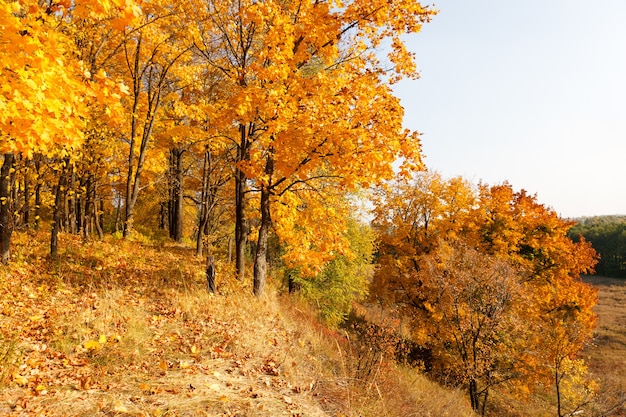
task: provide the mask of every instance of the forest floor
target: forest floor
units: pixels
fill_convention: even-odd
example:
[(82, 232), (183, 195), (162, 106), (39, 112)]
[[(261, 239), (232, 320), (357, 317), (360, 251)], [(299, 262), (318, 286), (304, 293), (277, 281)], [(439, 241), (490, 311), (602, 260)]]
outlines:
[[(78, 237), (62, 234), (59, 258), (48, 259), (46, 235), (14, 233), (11, 264), (0, 267), (0, 416), (381, 416), (474, 416), (462, 392), (441, 388), (416, 372), (368, 355), (367, 350), (358, 350), (345, 334), (322, 327), (311, 310), (295, 297), (280, 297), (270, 281), (265, 297), (252, 297), (250, 284), (235, 281), (229, 267), (218, 263), (218, 294), (212, 295), (205, 291), (203, 264), (189, 248), (170, 244), (122, 241), (109, 236), (104, 242), (82, 242)], [(368, 378), (357, 378), (367, 366)]]

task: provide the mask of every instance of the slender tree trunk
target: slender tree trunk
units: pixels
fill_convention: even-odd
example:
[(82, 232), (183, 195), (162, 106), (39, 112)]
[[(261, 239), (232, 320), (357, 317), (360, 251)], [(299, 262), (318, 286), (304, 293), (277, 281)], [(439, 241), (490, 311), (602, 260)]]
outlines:
[(67, 215), (66, 220), (67, 228), (66, 230), (70, 233), (75, 234), (78, 232), (77, 227), (78, 222), (77, 215), (77, 199), (75, 183), (76, 181), (75, 174), (72, 169), (69, 179), (68, 189), (71, 190), (71, 194), (66, 192), (67, 198)]
[(10, 242), (12, 231), (12, 226), (10, 208), (10, 171), (13, 165), (14, 157), (13, 153), (5, 153), (3, 164), (0, 170), (0, 262), (4, 264), (8, 263), (10, 259)]
[(479, 405), (479, 398), (477, 390), (477, 382), (476, 380), (472, 378), (469, 382), (469, 394), (471, 401), (471, 406), (473, 410), (478, 412), (480, 408)]
[(85, 181), (85, 190), (84, 209), (82, 219), (82, 234), (84, 239), (88, 239), (92, 231), (92, 217), (95, 212), (95, 192), (93, 188), (93, 180), (91, 175), (87, 173), (87, 177)]
[(58, 254), (58, 235), (62, 226), (63, 214), (62, 203), (65, 198), (67, 181), (67, 171), (69, 163), (67, 158), (61, 171), (55, 193), (55, 201), (53, 211), (53, 225), (51, 235), (50, 250), (50, 254), (54, 259)]
[(121, 204), (122, 206), (121, 196), (117, 195), (119, 196), (116, 198), (117, 202), (115, 212), (115, 232), (119, 232), (123, 225), (121, 225)]
[(288, 291), (291, 295), (292, 294), (298, 291), (299, 287), (294, 278), (294, 272), (290, 270), (289, 270), (287, 278), (288, 282)]
[(271, 193), (270, 185), (272, 176), (274, 169), (274, 164), (273, 157), (269, 155), (266, 163), (265, 172), (268, 176), (268, 184), (261, 185), (261, 199), (260, 203), (261, 217), (261, 223), (257, 243), (254, 267), (254, 276), (253, 289), (255, 296), (260, 297), (263, 293), (265, 284), (267, 277), (267, 265), (268, 243), (269, 230), (271, 226), (270, 199)]
[(14, 155), (13, 160), (13, 171), (12, 169), (9, 176), (10, 180), (9, 186), (10, 196), (8, 200), (10, 202), (9, 211), (10, 221), (12, 225), (12, 230), (18, 229), (21, 225), (21, 217), (15, 215), (15, 211), (21, 207), (21, 185), (19, 180), (18, 182), (18, 174), (22, 164), (23, 159), (20, 154)]
[(209, 209), (209, 203), (208, 199), (209, 195), (209, 185), (211, 156), (207, 146), (205, 150), (203, 165), (201, 190), (200, 211), (196, 241), (196, 255), (200, 257), (203, 253), (203, 237), (205, 234), (207, 228)]
[(557, 416), (559, 417), (563, 417), (562, 411), (561, 390), (561, 380), (562, 378), (559, 371), (559, 362), (560, 361), (556, 360), (555, 373), (555, 384), (557, 403)]
[(211, 293), (215, 293), (216, 289), (216, 284), (215, 280), (216, 278), (216, 274), (215, 261), (210, 248), (210, 244), (207, 242), (206, 270), (207, 290)]
[(169, 199), (168, 197), (168, 202), (162, 201), (159, 205), (159, 226), (158, 226), (160, 230), (164, 230), (167, 228), (168, 218), (168, 205)]
[(170, 237), (177, 242), (182, 242), (183, 216), (183, 181), (182, 156), (184, 152), (182, 149), (175, 148), (170, 150), (170, 181), (169, 222)]
[[(99, 239), (101, 240), (105, 237), (104, 236), (102, 225), (102, 216), (104, 212), (104, 203), (101, 197), (96, 199), (99, 201), (99, 210), (96, 204), (94, 207), (94, 219), (95, 227), (97, 231)], [(94, 189), (94, 193), (96, 193), (97, 189)]]
[(29, 177), (28, 173), (29, 169), (27, 169), (24, 175), (23, 185), (24, 191), (24, 203), (22, 211), (24, 216), (22, 216), (24, 225), (28, 228), (30, 227), (30, 209), (31, 189)]
[(35, 195), (35, 229), (39, 231), (40, 225), (41, 203), (41, 190), (42, 186), (41, 171), (41, 161), (42, 157), (41, 154), (36, 154), (34, 158), (34, 162), (36, 174)]
[[(245, 212), (246, 177), (244, 172), (237, 166), (235, 174), (235, 200), (236, 206), (235, 243), (235, 251), (236, 275), (238, 280), (243, 280), (245, 272), (245, 248), (247, 236)], [(247, 158), (248, 150), (248, 144), (246, 126), (242, 124), (239, 126), (240, 132), (240, 143), (238, 149), (237, 162), (243, 161)]]

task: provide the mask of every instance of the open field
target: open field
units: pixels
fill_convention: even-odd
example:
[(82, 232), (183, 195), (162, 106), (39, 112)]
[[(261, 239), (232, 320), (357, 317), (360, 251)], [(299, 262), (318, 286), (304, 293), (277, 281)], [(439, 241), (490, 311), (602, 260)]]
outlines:
[(595, 276), (585, 277), (584, 280), (598, 288), (599, 301), (595, 309), (599, 319), (594, 341), (585, 352), (590, 365), (590, 369), (601, 385), (599, 397), (591, 415), (604, 416), (626, 416), (626, 280)]

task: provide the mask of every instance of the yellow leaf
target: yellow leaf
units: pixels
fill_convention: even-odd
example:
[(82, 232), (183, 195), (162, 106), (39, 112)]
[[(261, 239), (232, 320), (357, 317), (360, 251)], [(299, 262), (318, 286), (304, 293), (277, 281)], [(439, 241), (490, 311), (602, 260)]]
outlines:
[(120, 402), (122, 401), (116, 400), (113, 405), (113, 409), (115, 412), (122, 413), (128, 413), (128, 410), (125, 405), (124, 405)]
[(13, 381), (18, 385), (21, 386), (26, 386), (28, 383), (28, 379), (25, 377), (17, 373), (14, 373), (12, 376)]
[(85, 349), (92, 351), (100, 349), (101, 345), (98, 341), (92, 340), (90, 340), (86, 342), (83, 345)]
[(107, 341), (107, 339), (105, 335), (100, 335), (98, 341), (101, 344), (105, 344)]

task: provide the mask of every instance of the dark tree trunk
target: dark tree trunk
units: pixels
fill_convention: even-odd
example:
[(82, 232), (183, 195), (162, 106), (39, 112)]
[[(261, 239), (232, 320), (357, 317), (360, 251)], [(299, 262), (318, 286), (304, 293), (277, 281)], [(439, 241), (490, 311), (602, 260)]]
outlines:
[(27, 228), (30, 227), (30, 209), (31, 189), (29, 177), (28, 172), (29, 170), (27, 169), (24, 176), (23, 184), (24, 198), (24, 202), (22, 210), (22, 215), (23, 223)]
[(10, 222), (12, 226), (12, 231), (17, 229), (22, 226), (21, 216), (15, 211), (17, 211), (21, 214), (22, 197), (21, 188), (21, 184), (18, 178), (19, 171), (21, 170), (22, 158), (20, 154), (14, 154), (12, 164), (13, 162), (13, 168), (10, 172), (9, 179), (9, 184), (10, 196), (8, 200), (10, 204), (9, 209)]
[(473, 410), (478, 411), (479, 411), (479, 398), (477, 390), (477, 383), (475, 379), (471, 379), (469, 382), (469, 394), (471, 402), (471, 406)]
[(66, 217), (65, 221), (67, 226), (66, 231), (73, 234), (77, 234), (77, 203), (75, 181), (76, 181), (75, 174), (72, 169), (69, 179), (68, 188), (65, 192), (66, 196), (67, 206)]
[(62, 227), (63, 213), (62, 203), (65, 198), (65, 191), (67, 183), (67, 171), (69, 163), (69, 159), (66, 158), (58, 180), (58, 184), (55, 191), (55, 201), (53, 211), (53, 223), (51, 235), (50, 250), (50, 254), (54, 259), (58, 254), (58, 235)]
[(211, 251), (210, 247), (211, 246), (207, 244), (206, 270), (207, 290), (211, 293), (215, 293), (216, 289), (216, 285), (215, 281), (216, 277), (216, 271), (214, 258)]
[(11, 153), (5, 153), (3, 164), (0, 170), (0, 262), (4, 264), (8, 263), (10, 259), (10, 243), (12, 231), (11, 213), (10, 206), (10, 195), (11, 191), (10, 186), (10, 175), (14, 160), (14, 155)]
[(182, 157), (184, 150), (178, 148), (170, 149), (170, 160), (169, 185), (170, 189), (169, 196), (169, 224), (170, 238), (177, 242), (182, 242), (183, 216), (183, 180)]
[(82, 234), (84, 239), (88, 239), (93, 231), (93, 217), (96, 211), (95, 204), (95, 193), (93, 177), (88, 173), (85, 182), (85, 187), (84, 210), (82, 218)]
[[(245, 272), (245, 248), (247, 237), (247, 231), (245, 214), (246, 177), (244, 172), (237, 166), (235, 174), (235, 202), (236, 206), (235, 243), (235, 251), (236, 275), (238, 280), (243, 280)], [(241, 162), (247, 159), (248, 151), (248, 134), (245, 125), (241, 124), (239, 127), (240, 131), (240, 143), (237, 150), (237, 163)]]
[(288, 281), (288, 291), (291, 295), (292, 294), (296, 292), (300, 289), (300, 287), (296, 282), (292, 271), (289, 271), (287, 279)]
[(35, 229), (39, 231), (40, 225), (41, 203), (41, 190), (42, 186), (41, 171), (41, 162), (42, 157), (41, 154), (36, 154), (34, 158), (34, 162), (36, 174), (35, 193)]
[[(102, 240), (104, 236), (102, 225), (102, 218), (104, 211), (104, 202), (101, 198), (97, 198), (99, 205), (99, 209), (96, 204), (94, 207), (94, 221), (95, 227), (97, 231), (99, 239)], [(94, 192), (97, 196), (97, 189), (94, 189)]]
[(196, 255), (200, 257), (203, 253), (203, 237), (206, 233), (207, 229), (209, 214), (209, 187), (210, 173), (211, 155), (207, 147), (205, 150), (203, 165), (201, 191), (200, 211), (196, 241)]

